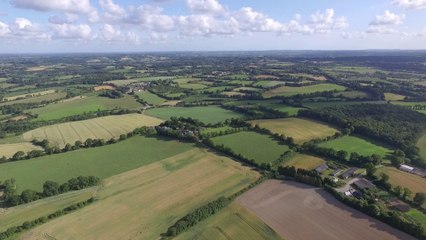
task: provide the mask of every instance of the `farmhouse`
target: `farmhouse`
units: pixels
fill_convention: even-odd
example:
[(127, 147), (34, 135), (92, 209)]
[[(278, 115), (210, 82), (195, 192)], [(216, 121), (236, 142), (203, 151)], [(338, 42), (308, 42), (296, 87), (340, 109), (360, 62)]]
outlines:
[(370, 189), (375, 188), (375, 185), (366, 179), (364, 178), (362, 178), (358, 180), (353, 183), (358, 189), (362, 190), (366, 189)]
[(353, 176), (358, 169), (359, 168), (353, 167), (349, 169), (343, 173), (340, 177), (343, 179), (348, 179), (348, 178)]

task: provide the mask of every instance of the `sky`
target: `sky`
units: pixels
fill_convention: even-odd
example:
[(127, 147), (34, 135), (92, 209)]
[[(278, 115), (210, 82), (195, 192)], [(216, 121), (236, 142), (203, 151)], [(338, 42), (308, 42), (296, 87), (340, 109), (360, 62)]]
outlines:
[(377, 49), (426, 49), (426, 0), (244, 0), (52, 0), (0, 0), (0, 53), (49, 53), (72, 52), (135, 52), (158, 51), (229, 51), (252, 50), (354, 50)]

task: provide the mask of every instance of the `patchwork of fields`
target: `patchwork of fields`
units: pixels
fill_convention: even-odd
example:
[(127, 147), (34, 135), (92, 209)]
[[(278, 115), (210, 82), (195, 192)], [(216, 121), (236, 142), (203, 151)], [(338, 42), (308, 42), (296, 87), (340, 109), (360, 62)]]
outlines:
[(190, 211), (224, 195), (227, 196), (240, 190), (258, 178), (259, 174), (225, 157), (221, 157), (200, 149), (194, 149), (152, 164), (106, 179), (99, 193), (99, 201), (79, 211), (54, 220), (23, 234), (22, 239), (110, 239), (158, 239), (167, 228)]
[(68, 143), (73, 144), (78, 140), (83, 142), (87, 139), (103, 139), (108, 140), (112, 138), (118, 138), (121, 134), (125, 134), (132, 131), (136, 128), (144, 126), (155, 126), (160, 124), (162, 120), (149, 116), (138, 114), (129, 114), (123, 115), (101, 117), (87, 120), (63, 123), (39, 128), (22, 134), (25, 141), (30, 141), (34, 139), (40, 140), (47, 139), (53, 144), (62, 148)]
[(282, 134), (289, 137), (293, 138), (295, 142), (300, 144), (308, 141), (314, 139), (322, 139), (326, 137), (331, 136), (340, 131), (325, 124), (310, 120), (298, 118), (286, 118), (284, 119), (278, 119), (256, 120), (250, 122), (254, 125), (256, 124), (263, 128), (265, 128), (269, 130), (274, 133)]

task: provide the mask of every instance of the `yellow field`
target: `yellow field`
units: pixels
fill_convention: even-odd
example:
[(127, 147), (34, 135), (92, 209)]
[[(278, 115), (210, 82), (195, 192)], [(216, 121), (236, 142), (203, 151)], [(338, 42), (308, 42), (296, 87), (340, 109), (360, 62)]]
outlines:
[(322, 164), (324, 164), (326, 161), (320, 158), (308, 155), (302, 154), (296, 154), (288, 160), (284, 162), (283, 166), (293, 166), (298, 169), (298, 168), (310, 170), (314, 169)]
[(265, 128), (273, 132), (273, 133), (284, 134), (285, 136), (292, 137), (296, 143), (303, 143), (313, 139), (323, 138), (334, 135), (338, 130), (322, 123), (310, 120), (299, 118), (286, 118), (284, 119), (278, 119), (258, 120), (250, 121), (253, 125), (256, 124), (260, 126), (261, 128)]
[(191, 240), (195, 239), (200, 240), (211, 240), (209, 239), (226, 240), (238, 239), (251, 240), (266, 239), (270, 240), (281, 239), (273, 230), (245, 208), (236, 203), (232, 203), (232, 204), (218, 213), (202, 222), (198, 223), (195, 227), (192, 228), (173, 239), (178, 240)]
[(8, 158), (13, 156), (16, 152), (21, 151), (25, 152), (26, 153), (33, 150), (42, 150), (41, 148), (30, 143), (13, 143), (9, 144), (0, 144), (0, 157), (4, 156)]
[(179, 219), (188, 213), (201, 206), (224, 195), (229, 195), (240, 190), (259, 177), (259, 174), (227, 158), (215, 155), (207, 150), (196, 148), (170, 158), (112, 177), (104, 181), (103, 187), (99, 192), (100, 200), (89, 206), (78, 211), (49, 222), (22, 235), (22, 239), (159, 239), (161, 234)]
[(107, 90), (111, 90), (116, 89), (112, 86), (108, 85), (99, 85), (101, 86), (96, 86), (94, 87), (94, 91), (100, 91)]
[(78, 140), (84, 142), (87, 138), (96, 139), (104, 139), (108, 140), (112, 138), (115, 138), (122, 134), (128, 133), (138, 127), (147, 126), (155, 126), (160, 124), (162, 120), (152, 117), (140, 114), (126, 114), (128, 115), (109, 116), (80, 121), (63, 123), (39, 128), (25, 133), (23, 135), (23, 140), (28, 141), (35, 139), (40, 140), (47, 139), (52, 143), (60, 147), (64, 146), (68, 143), (73, 144)]
[(401, 95), (392, 93), (384, 93), (385, 99), (387, 101), (400, 101), (404, 100), (406, 96)]
[(385, 173), (389, 175), (390, 179), (389, 178), (390, 183), (394, 186), (398, 186), (405, 187), (409, 188), (413, 193), (422, 192), (426, 192), (426, 179), (416, 175), (410, 173), (404, 172), (392, 167), (384, 167), (384, 168), (379, 169), (378, 174)]
[(38, 92), (32, 93), (30, 93), (19, 95), (8, 97), (6, 97), (2, 100), (7, 101), (13, 101), (19, 98), (23, 98), (32, 97), (41, 96), (55, 93), (57, 91), (55, 90), (47, 90), (45, 91)]

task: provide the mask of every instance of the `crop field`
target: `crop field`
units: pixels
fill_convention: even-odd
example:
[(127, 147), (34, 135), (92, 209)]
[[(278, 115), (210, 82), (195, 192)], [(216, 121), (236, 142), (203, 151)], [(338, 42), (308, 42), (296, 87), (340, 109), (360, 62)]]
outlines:
[(142, 105), (137, 102), (134, 98), (126, 94), (123, 98), (116, 99), (112, 99), (104, 97), (91, 96), (87, 97), (82, 97), (79, 99), (75, 99), (72, 101), (64, 101), (56, 103), (49, 104), (43, 107), (29, 110), (33, 114), (38, 114), (38, 118), (36, 120), (40, 121), (44, 120), (46, 121), (50, 120), (59, 119), (70, 116), (77, 115), (90, 112), (94, 112), (100, 110), (104, 110), (117, 108), (130, 109), (139, 109)]
[(306, 94), (318, 92), (333, 91), (342, 91), (346, 89), (345, 87), (339, 85), (333, 84), (326, 83), (322, 84), (319, 84), (306, 86), (298, 87), (293, 87), (285, 86), (273, 89), (268, 91), (263, 94), (266, 98), (270, 97), (279, 96), (291, 96), (299, 94)]
[(23, 134), (23, 140), (28, 141), (35, 139), (39, 140), (48, 139), (50, 143), (51, 143), (62, 148), (68, 143), (74, 145), (75, 141), (79, 140), (79, 141), (83, 142), (87, 139), (103, 139), (108, 140), (112, 138), (118, 138), (121, 134), (125, 134), (132, 131), (136, 128), (144, 126), (156, 126), (160, 124), (162, 120), (152, 117), (140, 114), (128, 114), (124, 115), (118, 115), (95, 118), (87, 120), (70, 122), (52, 125), (47, 126), (32, 130)]
[(13, 156), (16, 152), (21, 151), (26, 152), (24, 153), (34, 150), (42, 150), (41, 148), (30, 143), (12, 143), (8, 144), (0, 144), (0, 157), (4, 156), (8, 158)]
[(94, 87), (94, 91), (100, 91), (107, 90), (111, 90), (116, 89), (112, 86), (108, 85), (99, 85), (101, 86), (96, 86)]
[(148, 91), (142, 91), (136, 94), (138, 96), (149, 104), (156, 105), (158, 105), (165, 102), (166, 100), (160, 97), (159, 96)]
[(278, 81), (259, 81), (253, 84), (253, 86), (255, 86), (265, 88), (270, 88), (275, 87), (280, 85), (284, 85), (284, 82)]
[(189, 89), (196, 90), (207, 88), (207, 86), (203, 84), (197, 83), (187, 83), (183, 84), (179, 84), (180, 87), (185, 89)]
[(216, 123), (225, 121), (227, 119), (236, 118), (240, 118), (245, 117), (241, 114), (237, 113), (222, 108), (218, 106), (208, 106), (206, 107), (182, 107), (166, 108), (162, 108), (150, 109), (146, 111), (146, 114), (166, 120), (172, 117), (190, 117), (194, 119), (197, 119), (205, 123)]
[(153, 138), (140, 137), (138, 136), (118, 143), (101, 147), (85, 149), (54, 155), (49, 155), (25, 161), (18, 161), (1, 164), (0, 175), (3, 179), (15, 178), (18, 192), (29, 189), (41, 191), (43, 183), (47, 180), (55, 181), (59, 183), (63, 183), (74, 177), (92, 175), (102, 178), (106, 178), (167, 158), (171, 157), (191, 149), (193, 145), (175, 141)]
[(254, 125), (256, 124), (263, 128), (269, 129), (272, 133), (284, 134), (285, 136), (292, 137), (296, 143), (303, 143), (313, 139), (322, 139), (328, 136), (331, 136), (340, 131), (325, 124), (310, 120), (306, 119), (298, 118), (287, 118), (283, 119), (277, 119), (259, 120), (249, 121)]
[(388, 93), (384, 93), (385, 97), (385, 100), (388, 101), (400, 101), (404, 100), (406, 96), (400, 95), (401, 94)]
[(12, 101), (16, 100), (20, 98), (29, 98), (33, 97), (46, 95), (55, 93), (57, 91), (55, 90), (47, 90), (45, 91), (36, 92), (32, 93), (28, 93), (20, 95), (10, 96), (11, 97), (6, 97), (2, 100), (7, 101)]
[(265, 163), (273, 163), (284, 153), (289, 150), (288, 146), (280, 144), (269, 136), (261, 134), (254, 132), (240, 132), (236, 133), (212, 138), (212, 141), (217, 145), (223, 144), (227, 147), (231, 148), (235, 153), (243, 155), (246, 159), (253, 159), (256, 163), (260, 164)]
[(258, 178), (259, 174), (225, 157), (220, 157), (205, 150), (196, 148), (140, 168), (106, 179), (98, 195), (100, 200), (91, 205), (80, 210), (49, 222), (22, 235), (22, 239), (153, 239), (159, 239), (161, 234), (165, 231), (180, 218), (197, 208), (223, 195), (227, 196), (240, 190)]
[(76, 191), (74, 191), (51, 197), (47, 198), (37, 201), (26, 204), (20, 205), (15, 207), (0, 209), (0, 222), (2, 223), (0, 226), (0, 232), (7, 230), (7, 228), (15, 226), (22, 225), (25, 221), (29, 221), (45, 216), (69, 206), (76, 203), (84, 201), (96, 195), (97, 187)]
[(293, 156), (282, 164), (284, 166), (293, 166), (297, 169), (302, 168), (300, 169), (305, 169), (310, 170), (314, 169), (322, 164), (326, 162), (325, 160), (314, 156), (309, 155), (301, 154), (298, 153)]
[(247, 210), (236, 203), (233, 203), (213, 216), (201, 222), (175, 238), (175, 240), (191, 240), (195, 239), (202, 240), (208, 240), (212, 239), (223, 240), (237, 240), (241, 239), (248, 240), (256, 240), (260, 239), (277, 240), (282, 238), (268, 226)]
[(236, 201), (253, 213), (267, 224), (285, 239), (289, 240), (306, 239), (330, 239), (341, 240), (378, 239), (395, 240), (399, 239), (410, 240), (416, 239), (408, 235), (345, 205), (323, 190), (299, 183), (271, 180), (263, 183), (240, 196)]
[(45, 95), (35, 96), (34, 97), (17, 100), (6, 102), (4, 102), (0, 103), (0, 106), (10, 105), (14, 104), (31, 103), (40, 103), (44, 101), (52, 101), (61, 99), (66, 97), (66, 93), (64, 92), (57, 92), (59, 93), (54, 93)]
[(409, 188), (413, 193), (422, 192), (426, 192), (426, 179), (416, 175), (402, 171), (392, 167), (383, 167), (378, 170), (377, 173), (378, 176), (383, 173), (389, 175), (390, 179), (389, 178), (390, 183), (394, 186), (398, 186), (405, 187)]
[(373, 154), (377, 154), (383, 156), (381, 157), (385, 157), (393, 152), (390, 149), (380, 146), (370, 141), (360, 138), (353, 136), (343, 136), (343, 137), (329, 141), (319, 144), (319, 146), (327, 148), (332, 148), (337, 151), (342, 150), (346, 151), (350, 154), (352, 152), (356, 152), (362, 155), (369, 156)]
[(128, 79), (120, 80), (115, 80), (107, 81), (104, 83), (114, 85), (118, 87), (127, 85), (132, 83), (141, 82), (155, 81), (162, 80), (166, 80), (175, 78), (176, 77), (168, 76), (161, 76), (157, 77), (145, 77)]
[(317, 75), (302, 73), (298, 73), (294, 74), (288, 74), (295, 77), (300, 77), (308, 79), (311, 79), (317, 81), (324, 81), (328, 80), (323, 76), (321, 75)]

